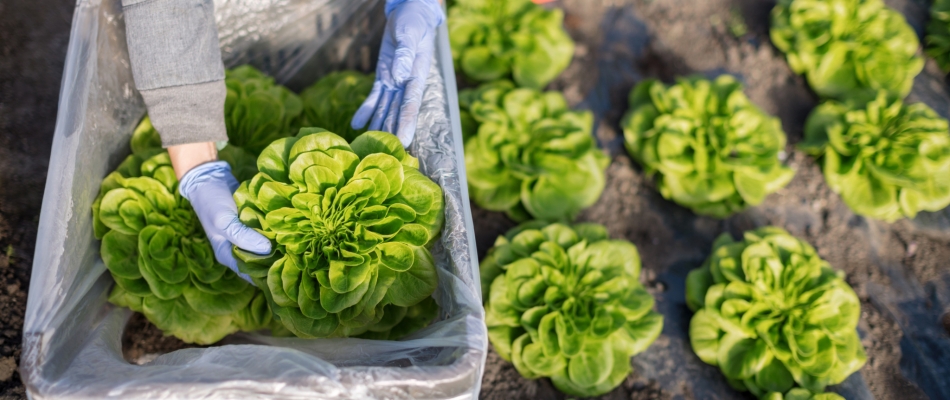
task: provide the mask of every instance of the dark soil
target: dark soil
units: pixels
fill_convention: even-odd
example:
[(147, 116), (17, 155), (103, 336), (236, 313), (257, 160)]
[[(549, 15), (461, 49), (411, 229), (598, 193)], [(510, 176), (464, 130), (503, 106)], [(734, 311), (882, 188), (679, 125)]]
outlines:
[[(791, 146), (801, 140), (802, 124), (817, 101), (802, 79), (789, 70), (782, 55), (770, 45), (767, 32), (771, 0), (565, 0), (555, 4), (567, 8), (566, 24), (577, 43), (575, 61), (551, 87), (562, 91), (572, 105), (593, 111), (597, 118), (596, 136), (614, 159), (608, 170), (608, 185), (600, 201), (579, 219), (605, 224), (613, 238), (624, 238), (638, 245), (644, 263), (642, 280), (657, 299), (657, 309), (665, 315), (664, 332), (654, 345), (633, 359), (635, 372), (607, 399), (713, 399), (750, 398), (729, 389), (715, 368), (701, 363), (691, 352), (685, 333), (690, 314), (683, 305), (683, 276), (704, 260), (715, 237), (724, 231), (735, 235), (758, 226), (777, 225), (810, 242), (834, 267), (842, 269), (862, 301), (863, 311), (859, 331), (868, 354), (867, 365), (839, 388), (849, 398), (865, 398), (862, 389), (881, 399), (949, 398), (928, 370), (950, 367), (950, 353), (943, 353), (950, 342), (950, 266), (950, 235), (920, 230), (908, 220), (889, 225), (855, 216), (825, 184), (817, 164)], [(769, 197), (764, 204), (723, 221), (698, 216), (661, 198), (652, 183), (623, 152), (619, 121), (627, 107), (627, 93), (642, 79), (656, 78), (669, 82), (679, 75), (698, 74), (713, 76), (724, 73), (735, 74), (745, 83), (749, 97), (766, 111), (781, 118), (789, 138), (788, 163), (799, 172), (786, 188)], [(69, 0), (0, 1), (0, 291), (0, 400), (26, 398), (16, 366), (19, 362), (21, 334), (35, 238), (56, 115), (56, 106), (74, 2)], [(482, 389), (483, 399), (563, 399), (547, 380), (526, 380), (493, 352), (488, 357)], [(131, 317), (123, 339), (124, 355), (131, 362), (146, 362), (158, 354), (190, 346), (164, 335), (139, 315)], [(925, 101), (946, 117), (950, 113), (945, 81), (930, 63), (910, 99)], [(473, 209), (479, 255), (483, 255), (499, 235), (515, 225), (501, 214)], [(920, 0), (893, 0), (888, 3), (905, 13), (916, 28), (923, 24)]]
[(16, 368), (20, 359), (21, 339), (35, 240), (56, 116), (57, 101), (68, 39), (74, 0), (38, 0), (34, 1), (0, 1), (0, 108), (0, 399), (26, 399), (25, 391)]
[(142, 314), (133, 313), (126, 326), (122, 339), (123, 356), (128, 361), (140, 365), (149, 362), (159, 355), (181, 349), (194, 347), (198, 346), (185, 343), (175, 337), (165, 335), (159, 328), (150, 323)]

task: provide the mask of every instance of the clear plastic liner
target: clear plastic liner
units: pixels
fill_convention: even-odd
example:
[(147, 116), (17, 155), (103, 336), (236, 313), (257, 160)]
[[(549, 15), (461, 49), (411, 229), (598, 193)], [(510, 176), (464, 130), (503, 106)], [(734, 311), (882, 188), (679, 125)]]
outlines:
[[(434, 296), (442, 309), (435, 323), (400, 342), (353, 339), (318, 339), (276, 338), (253, 334), (232, 335), (224, 346), (185, 349), (162, 355), (140, 367), (122, 359), (121, 334), (131, 313), (106, 302), (112, 281), (99, 256), (99, 242), (93, 238), (91, 206), (102, 180), (128, 153), (128, 139), (145, 110), (131, 76), (120, 0), (79, 0), (74, 16), (38, 237), (25, 323), (21, 373), (31, 399), (60, 398), (269, 398), (392, 398), (458, 399), (477, 398), (487, 345), (462, 152), (455, 80), (445, 26), (439, 31), (434, 65), (430, 74), (415, 141), (410, 151), (420, 159), (422, 171), (443, 187), (446, 201), (446, 225), (433, 250), (441, 280)], [(332, 70), (349, 69), (372, 71), (385, 21), (382, 0), (217, 0), (214, 4), (225, 66), (251, 64), (275, 77), (297, 91)]]

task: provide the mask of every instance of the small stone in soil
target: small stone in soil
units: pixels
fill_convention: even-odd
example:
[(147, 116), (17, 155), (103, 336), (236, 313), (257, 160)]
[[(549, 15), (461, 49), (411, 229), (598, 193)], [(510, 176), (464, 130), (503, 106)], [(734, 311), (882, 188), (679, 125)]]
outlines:
[(15, 363), (14, 357), (3, 357), (0, 361), (0, 382), (9, 380), (13, 375), (17, 368), (16, 361)]

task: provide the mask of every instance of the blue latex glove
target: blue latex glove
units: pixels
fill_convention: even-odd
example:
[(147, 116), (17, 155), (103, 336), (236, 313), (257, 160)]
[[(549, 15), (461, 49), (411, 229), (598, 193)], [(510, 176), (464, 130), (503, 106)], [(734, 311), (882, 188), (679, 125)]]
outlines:
[(404, 147), (408, 147), (413, 140), (422, 103), (425, 86), (434, 52), (434, 41), (436, 30), (443, 22), (445, 18), (438, 0), (388, 0), (385, 9), (388, 20), (385, 30), (377, 66), (376, 79), (373, 89), (353, 118), (351, 126), (355, 129), (361, 129), (369, 123), (369, 130), (384, 131), (396, 134)]
[(179, 185), (179, 191), (192, 205), (211, 243), (217, 261), (231, 269), (248, 282), (251, 282), (250, 276), (240, 273), (232, 253), (232, 244), (244, 250), (259, 254), (268, 254), (271, 250), (271, 242), (258, 232), (246, 226), (239, 220), (233, 194), (239, 185), (232, 173), (229, 164), (223, 161), (216, 161), (199, 165), (187, 172), (182, 178)]

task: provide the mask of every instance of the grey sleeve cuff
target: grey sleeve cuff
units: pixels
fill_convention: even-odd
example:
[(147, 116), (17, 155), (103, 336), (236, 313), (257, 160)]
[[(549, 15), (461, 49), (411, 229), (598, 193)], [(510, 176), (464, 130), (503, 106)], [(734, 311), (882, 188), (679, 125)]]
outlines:
[(161, 136), (163, 147), (191, 143), (227, 140), (223, 113), (226, 94), (225, 77), (214, 16), (213, 0), (122, 0), (131, 65), (136, 88), (141, 92), (153, 124)]
[(136, 88), (140, 91), (214, 81), (225, 79), (214, 14), (213, 0), (122, 0), (131, 65)]
[(163, 147), (192, 143), (228, 141), (224, 117), (224, 106), (227, 90), (223, 79), (211, 82), (162, 88), (141, 91), (152, 123), (161, 136)]

